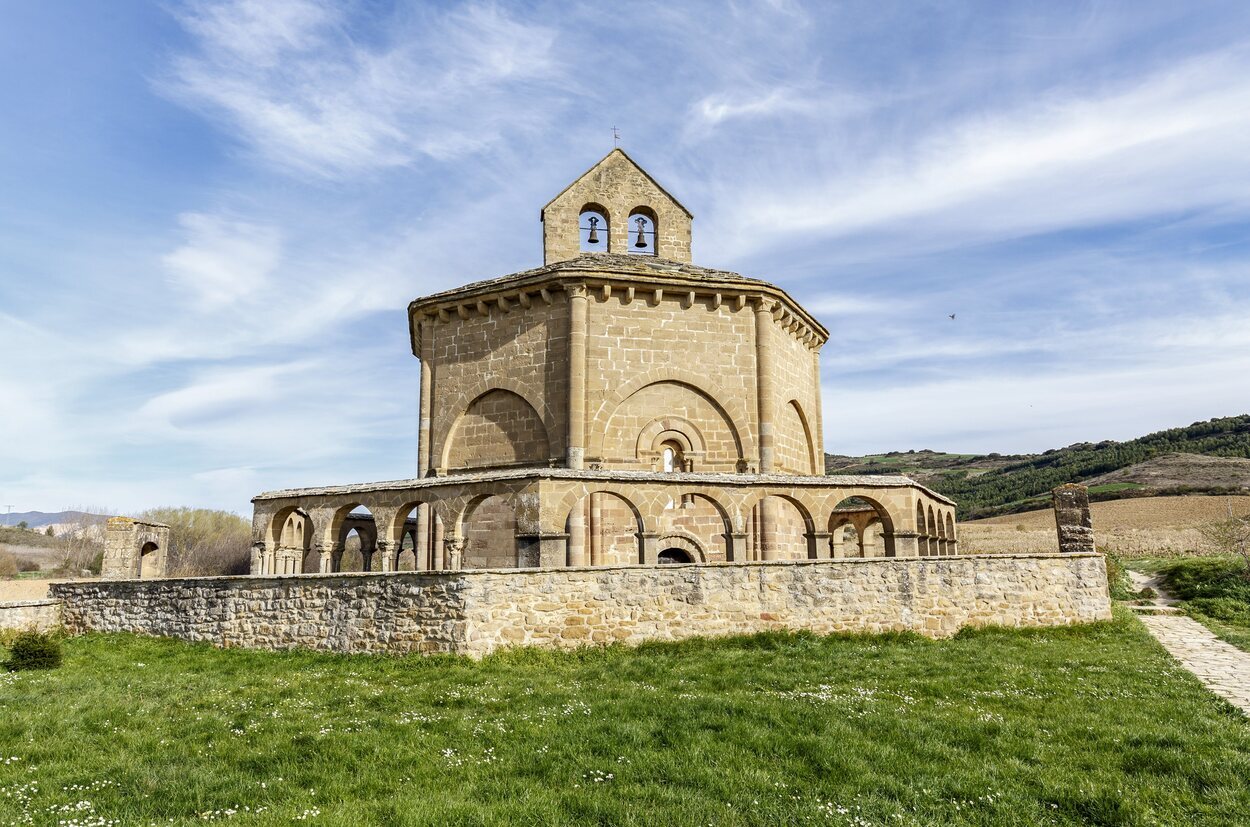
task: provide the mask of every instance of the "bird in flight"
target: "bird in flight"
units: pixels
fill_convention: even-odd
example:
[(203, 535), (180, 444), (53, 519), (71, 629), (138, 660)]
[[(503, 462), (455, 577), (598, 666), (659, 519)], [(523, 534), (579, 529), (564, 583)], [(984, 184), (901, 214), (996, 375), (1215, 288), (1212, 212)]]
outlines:
[(955, 320), (956, 316), (956, 314), (952, 313), (953, 314), (949, 314), (949, 318), (952, 320)]

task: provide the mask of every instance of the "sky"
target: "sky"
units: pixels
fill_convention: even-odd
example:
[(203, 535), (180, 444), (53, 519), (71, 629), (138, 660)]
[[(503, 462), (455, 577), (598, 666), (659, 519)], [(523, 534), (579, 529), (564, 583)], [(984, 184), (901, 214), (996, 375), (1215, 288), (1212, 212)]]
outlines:
[(956, 452), (1033, 452), (1087, 440), (1118, 439), (1250, 410), (1250, 6), (1242, 2), (846, 2), (420, 3), (253, 0), (109, 3), (0, 4), (0, 501), (18, 511), (87, 507), (121, 514), (164, 504), (250, 511), (250, 496), (274, 488), (408, 478), (416, 473), (419, 364), (408, 348), (405, 306), (415, 297), (542, 264), (539, 207), (611, 149), (616, 126), (624, 148), (694, 213), (694, 262), (778, 283), (831, 330), (822, 361), (826, 450), (846, 454), (926, 448)]

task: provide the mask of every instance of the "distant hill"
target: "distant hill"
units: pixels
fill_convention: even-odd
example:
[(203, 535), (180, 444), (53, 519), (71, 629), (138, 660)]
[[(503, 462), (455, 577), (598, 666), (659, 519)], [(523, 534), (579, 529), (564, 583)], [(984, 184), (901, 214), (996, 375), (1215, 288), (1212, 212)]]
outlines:
[(7, 526), (15, 526), (24, 521), (29, 528), (41, 528), (51, 525), (57, 525), (91, 523), (107, 519), (107, 516), (80, 511), (69, 510), (52, 513), (38, 511), (20, 512), (14, 512), (10, 514), (0, 514), (0, 527)]
[(1089, 485), (1093, 500), (1152, 495), (1194, 493), (1224, 494), (1250, 491), (1250, 414), (1202, 421), (1185, 427), (1166, 430), (1124, 442), (1080, 443), (1031, 455), (959, 455), (923, 450), (859, 457), (826, 455), (826, 472), (833, 474), (905, 474), (957, 501), (960, 520), (969, 520), (1045, 507), (1050, 489), (1065, 482), (1080, 482)]

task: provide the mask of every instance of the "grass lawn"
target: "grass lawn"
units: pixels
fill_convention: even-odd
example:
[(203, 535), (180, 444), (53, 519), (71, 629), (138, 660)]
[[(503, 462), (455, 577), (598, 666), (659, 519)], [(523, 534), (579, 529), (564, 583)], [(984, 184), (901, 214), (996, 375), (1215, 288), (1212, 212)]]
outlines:
[(1245, 575), (1246, 563), (1239, 557), (1193, 557), (1170, 560), (1152, 570), (1162, 573), (1165, 588), (1171, 595), (1182, 600), (1181, 605), (1188, 614), (1211, 629), (1218, 637), (1246, 651), (1250, 651), (1250, 580)]
[(988, 630), (937, 643), (910, 636), (836, 637), (781, 635), (558, 653), (533, 650), (505, 652), (478, 663), (460, 659), (248, 652), (118, 635), (67, 640), (65, 667), (46, 673), (0, 673), (0, 824), (187, 824), (207, 821), (275, 825), (304, 820), (330, 825), (590, 824), (609, 825), (1243, 825), (1250, 810), (1250, 722), (1173, 663), (1138, 622), (1120, 613), (1114, 622), (1070, 629), (1023, 632)]

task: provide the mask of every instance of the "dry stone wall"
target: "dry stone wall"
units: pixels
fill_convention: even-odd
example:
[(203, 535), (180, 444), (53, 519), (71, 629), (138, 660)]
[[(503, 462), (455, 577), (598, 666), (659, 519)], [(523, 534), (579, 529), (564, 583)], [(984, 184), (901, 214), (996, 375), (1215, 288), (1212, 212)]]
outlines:
[(124, 631), (259, 649), (309, 648), (342, 652), (445, 652), (480, 656), (513, 644), (568, 648), (584, 645), (740, 634), (779, 629), (806, 629), (818, 632), (908, 630), (943, 638), (968, 625), (1051, 626), (1111, 618), (1104, 561), (1096, 554), (1061, 555), (994, 555), (928, 559), (815, 560), (694, 566), (617, 567), (395, 574), (318, 575), (65, 583), (53, 585), (53, 597), (64, 599), (64, 621), (70, 631)]
[(35, 600), (28, 601), (0, 602), (0, 630), (32, 630), (46, 631), (61, 625), (61, 600)]

